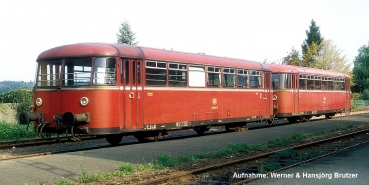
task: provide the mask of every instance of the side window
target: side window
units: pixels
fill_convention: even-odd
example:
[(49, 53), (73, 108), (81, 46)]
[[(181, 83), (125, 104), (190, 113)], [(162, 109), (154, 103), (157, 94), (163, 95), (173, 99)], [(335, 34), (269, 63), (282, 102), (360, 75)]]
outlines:
[(250, 71), (250, 87), (253, 88), (261, 88), (262, 86), (261, 75), (261, 71)]
[(343, 91), (344, 89), (344, 79), (341, 79), (337, 78), (335, 79), (334, 80), (334, 90)]
[(237, 72), (237, 87), (240, 88), (248, 88), (249, 86), (249, 71), (246, 69), (238, 69)]
[(169, 86), (187, 86), (187, 71), (186, 64), (182, 63), (169, 63), (168, 72), (169, 73), (168, 80)]
[(308, 90), (314, 90), (314, 76), (306, 76), (307, 78), (307, 86)]
[(280, 84), (279, 88), (282, 89), (290, 89), (291, 87), (291, 75), (288, 73), (283, 73), (281, 74), (280, 75), (280, 81), (279, 81), (280, 83), (279, 86)]
[(149, 86), (165, 86), (166, 84), (166, 75), (167, 77), (166, 70), (166, 62), (152, 61), (146, 61), (146, 85)]
[(272, 76), (272, 89), (274, 90), (278, 89), (279, 84), (278, 81), (279, 83), (278, 77), (278, 73), (273, 73)]
[(190, 67), (189, 65), (189, 86), (192, 87), (205, 87), (205, 70), (204, 66), (191, 65)]
[(307, 89), (307, 82), (306, 75), (300, 75), (299, 78), (300, 89), (305, 90), (303, 89)]
[(326, 77), (322, 77), (321, 86), (321, 90), (327, 90), (327, 84), (328, 78)]
[(207, 86), (210, 87), (221, 87), (221, 69), (220, 67), (216, 67), (211, 66), (207, 67)]
[(96, 58), (95, 61), (94, 67), (93, 84), (96, 85), (115, 85), (116, 81), (116, 62), (115, 58)]
[(314, 85), (315, 90), (320, 90), (321, 88), (321, 77), (319, 76), (315, 76), (315, 87)]
[(328, 78), (328, 90), (333, 90), (333, 79), (332, 78)]
[(223, 73), (223, 87), (235, 88), (235, 69), (233, 68), (224, 68)]

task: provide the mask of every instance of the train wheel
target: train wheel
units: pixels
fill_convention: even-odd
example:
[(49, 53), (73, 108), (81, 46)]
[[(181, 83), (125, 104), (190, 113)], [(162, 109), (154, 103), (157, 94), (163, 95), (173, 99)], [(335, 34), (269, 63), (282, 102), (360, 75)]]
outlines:
[(200, 127), (195, 127), (194, 130), (198, 135), (202, 135), (211, 128), (206, 126), (202, 126)]
[(106, 135), (106, 140), (112, 145), (117, 145), (122, 141), (123, 135), (124, 134), (113, 134), (109, 135)]
[(328, 119), (332, 119), (332, 117), (336, 114), (325, 114), (325, 118)]
[(307, 116), (306, 118), (306, 122), (310, 122), (310, 121), (312, 117), (313, 116)]
[(143, 134), (135, 134), (134, 137), (141, 143), (145, 143), (146, 141), (146, 140)]
[(272, 119), (267, 119), (268, 126), (269, 124), (270, 126), (274, 124), (275, 120), (275, 116), (274, 114)]
[(296, 121), (296, 118), (292, 117), (286, 119), (290, 122), (288, 123), (292, 123), (290, 124), (295, 123), (296, 123), (297, 119)]

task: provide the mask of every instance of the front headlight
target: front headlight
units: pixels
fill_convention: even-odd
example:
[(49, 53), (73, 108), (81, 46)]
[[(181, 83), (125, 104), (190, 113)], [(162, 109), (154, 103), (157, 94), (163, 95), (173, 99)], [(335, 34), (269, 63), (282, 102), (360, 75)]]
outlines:
[(37, 98), (36, 100), (36, 104), (37, 106), (41, 106), (42, 104), (42, 99), (41, 98)]
[(86, 106), (89, 102), (89, 101), (87, 97), (83, 97), (80, 99), (80, 103), (82, 106)]

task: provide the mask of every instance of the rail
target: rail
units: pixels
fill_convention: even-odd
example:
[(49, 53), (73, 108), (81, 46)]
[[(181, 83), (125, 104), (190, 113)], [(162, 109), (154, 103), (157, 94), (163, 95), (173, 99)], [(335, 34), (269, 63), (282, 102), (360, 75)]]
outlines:
[[(137, 183), (137, 184), (142, 185), (160, 184), (164, 183), (169, 184), (183, 183), (187, 184), (198, 183), (204, 180), (197, 180), (202, 178), (206, 172), (207, 176), (208, 175), (213, 172), (218, 176), (222, 176), (222, 172), (226, 171), (224, 176), (229, 176), (229, 168), (234, 170), (235, 164), (239, 169), (243, 165), (253, 164), (255, 161), (259, 161), (268, 160), (270, 156), (277, 153), (289, 149), (308, 150), (313, 150), (317, 149), (326, 151), (319, 155), (278, 169), (267, 173), (271, 173), (287, 169), (288, 168), (294, 167), (303, 163), (309, 162), (315, 159), (336, 153), (339, 151), (347, 149), (363, 144), (368, 143), (368, 138), (367, 134), (369, 131), (369, 129), (363, 129), (363, 130), (351, 132), (352, 133), (342, 134), (337, 136), (333, 136), (329, 138), (325, 138), (307, 143), (302, 144), (298, 144), (293, 146), (264, 153), (261, 154), (234, 160), (219, 164), (208, 166), (190, 171), (177, 173), (164, 177)], [(250, 178), (239, 181), (228, 182), (213, 180), (210, 182), (216, 182), (222, 184), (243, 184), (258, 179), (256, 178)], [(353, 139), (359, 135), (364, 135), (365, 139)], [(348, 138), (346, 142), (342, 142), (343, 138)], [(341, 145), (334, 145), (331, 143), (338, 143)], [(340, 142), (335, 142), (339, 140)]]

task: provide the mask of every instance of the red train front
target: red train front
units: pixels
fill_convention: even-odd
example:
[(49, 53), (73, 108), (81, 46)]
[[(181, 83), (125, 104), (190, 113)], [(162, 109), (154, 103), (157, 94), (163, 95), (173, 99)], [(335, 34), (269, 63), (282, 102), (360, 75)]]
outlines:
[(104, 135), (111, 144), (118, 144), (124, 134), (131, 134), (140, 140), (145, 137), (165, 135), (167, 130), (193, 128), (200, 134), (207, 130), (213, 125), (225, 125), (227, 129), (243, 126), (248, 122), (268, 120), (273, 120), (272, 93), (270, 89), (270, 70), (268, 66), (254, 62), (227, 58), (162, 50), (118, 44), (100, 44), (86, 43), (61, 46), (45, 51), (39, 55), (37, 61), (38, 65), (34, 90), (34, 98), (35, 104), (31, 113), (21, 113), (19, 122), (26, 125), (30, 121), (34, 121), (35, 129), (40, 133), (62, 133), (66, 132), (74, 134), (85, 133), (92, 135)]

